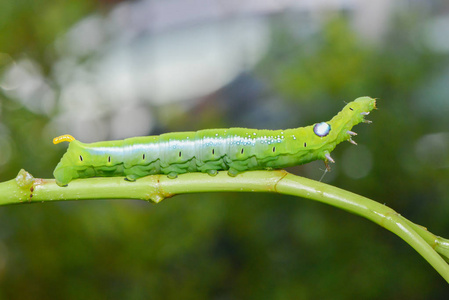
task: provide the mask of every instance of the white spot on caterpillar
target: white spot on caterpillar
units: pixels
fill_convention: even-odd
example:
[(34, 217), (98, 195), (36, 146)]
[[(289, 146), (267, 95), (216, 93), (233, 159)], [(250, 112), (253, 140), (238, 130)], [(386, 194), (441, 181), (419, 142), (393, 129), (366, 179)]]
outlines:
[(320, 122), (322, 123), (317, 123), (313, 128), (314, 133), (318, 136), (321, 137), (327, 136), (329, 133), (331, 129), (331, 126), (325, 122)]

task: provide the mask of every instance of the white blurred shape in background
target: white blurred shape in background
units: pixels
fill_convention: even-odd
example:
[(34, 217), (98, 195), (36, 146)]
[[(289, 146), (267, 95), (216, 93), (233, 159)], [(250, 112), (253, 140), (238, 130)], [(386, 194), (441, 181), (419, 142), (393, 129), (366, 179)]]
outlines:
[[(303, 24), (299, 16), (306, 14), (314, 16), (315, 20), (308, 18), (303, 22), (322, 22), (328, 14), (322, 12), (347, 10), (355, 26), (363, 36), (374, 39), (380, 37), (387, 26), (386, 20), (392, 5), (386, 0), (369, 1), (369, 5), (360, 0), (249, 0), (245, 1), (229, 0), (143, 0), (118, 3), (107, 15), (91, 14), (76, 24), (63, 36), (55, 42), (55, 48), (60, 58), (53, 64), (52, 78), (59, 87), (60, 100), (55, 108), (55, 91), (45, 81), (38, 67), (27, 59), (17, 62), (0, 84), (15, 87), (8, 91), (10, 96), (37, 113), (49, 114), (55, 111), (59, 112), (53, 122), (54, 134), (72, 133), (82, 140), (89, 141), (144, 134), (148, 134), (155, 122), (151, 117), (151, 107), (203, 97), (223, 87), (243, 72), (249, 71), (262, 59), (270, 45), (270, 16), (286, 12), (297, 15), (294, 26), (300, 31)], [(139, 110), (139, 115), (130, 122), (128, 117)]]
[(443, 15), (429, 21), (424, 28), (425, 32), (424, 36), (426, 37), (427, 46), (429, 46), (435, 51), (442, 53), (449, 53), (449, 15)]
[(23, 59), (15, 63), (11, 64), (10, 66), (3, 75), (1, 82), (5, 92), (8, 96), (19, 101), (23, 105), (32, 112), (39, 114), (45, 114), (50, 115), (55, 105), (55, 93), (54, 91), (47, 82), (40, 69), (40, 66), (31, 60), (27, 59)]
[[(61, 57), (54, 70), (54, 75), (61, 87), (61, 99), (59, 111), (65, 117), (56, 119), (55, 126), (64, 131), (74, 132), (78, 126), (74, 125), (81, 119), (111, 119), (106, 136), (94, 129), (76, 133), (80, 139), (91, 140), (148, 134), (154, 124), (149, 110), (143, 118), (142, 103), (146, 102), (154, 106), (194, 99), (214, 92), (233, 80), (241, 72), (252, 69), (265, 53), (269, 44), (269, 30), (267, 22), (260, 16), (253, 14), (243, 16), (230, 5), (224, 5), (219, 1), (176, 1), (166, 2), (148, 1), (128, 2), (120, 4), (104, 20), (95, 15), (87, 17), (72, 28), (69, 33), (57, 41), (56, 45)], [(139, 113), (141, 124), (137, 124), (137, 118), (130, 123), (128, 118), (116, 118), (125, 115), (130, 116), (130, 112), (136, 111), (133, 107), (140, 107)]]

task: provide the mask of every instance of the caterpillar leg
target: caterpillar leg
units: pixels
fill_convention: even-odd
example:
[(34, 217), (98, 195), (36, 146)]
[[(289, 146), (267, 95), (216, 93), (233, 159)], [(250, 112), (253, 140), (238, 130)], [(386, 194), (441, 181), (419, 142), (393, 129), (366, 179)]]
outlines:
[(132, 182), (136, 181), (136, 180), (140, 177), (134, 174), (128, 174), (130, 175), (126, 175), (125, 180)]
[(330, 156), (329, 152), (325, 152), (324, 155), (325, 155), (325, 159), (324, 161), (326, 168), (326, 169), (329, 173), (331, 170), (329, 163), (329, 162), (334, 163), (335, 163), (334, 159)]
[(174, 179), (178, 177), (178, 173), (174, 172), (171, 172), (167, 174), (167, 177), (171, 179)]
[(325, 154), (324, 154), (326, 158), (326, 161), (333, 163), (335, 163), (334, 159), (330, 156), (329, 152), (325, 152)]
[(228, 171), (228, 175), (232, 177), (238, 176), (237, 175), (241, 172), (233, 168), (230, 168)]
[(69, 182), (73, 179), (74, 179), (72, 175), (74, 175), (73, 173), (67, 170), (66, 171), (64, 167), (59, 167), (60, 165), (58, 164), (53, 174), (57, 185), (63, 187), (67, 186)]
[(218, 174), (218, 170), (210, 169), (211, 170), (207, 170), (207, 174), (209, 174), (211, 176), (216, 176)]

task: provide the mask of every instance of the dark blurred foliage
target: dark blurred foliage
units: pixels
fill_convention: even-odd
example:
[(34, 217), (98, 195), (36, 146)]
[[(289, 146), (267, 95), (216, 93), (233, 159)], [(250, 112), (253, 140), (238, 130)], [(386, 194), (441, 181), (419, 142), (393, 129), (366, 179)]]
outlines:
[[(331, 207), (294, 197), (266, 194), (213, 193), (177, 196), (154, 206), (140, 201), (88, 201), (11, 206), (0, 208), (0, 299), (331, 299), (438, 299), (448, 295), (447, 283), (410, 247), (397, 237), (366, 220)], [(338, 147), (333, 154), (337, 162), (330, 175), (331, 184), (374, 199), (389, 206), (438, 235), (449, 237), (449, 217), (448, 156), (431, 148), (422, 150), (417, 146), (426, 134), (448, 132), (447, 106), (432, 109), (440, 98), (447, 102), (448, 57), (429, 50), (416, 33), (420, 19), (398, 15), (382, 44), (373, 45), (357, 36), (343, 18), (331, 19), (322, 29), (306, 37), (298, 37), (281, 14), (273, 19), (273, 47), (254, 74), (243, 74), (226, 88), (204, 99), (183, 118), (164, 126), (161, 131), (230, 126), (251, 126), (263, 128), (301, 126), (330, 118), (347, 102), (363, 94), (378, 98), (378, 109), (368, 117), (375, 123), (356, 127), (358, 144), (367, 146), (372, 156), (373, 165), (367, 176), (357, 179), (347, 176), (343, 169), (345, 152), (353, 146), (349, 144)], [(0, 3), (0, 50), (14, 57), (26, 53), (46, 66), (52, 64), (48, 44), (77, 20), (98, 7), (94, 1), (28, 1), (4, 2)], [(0, 94), (1, 121), (11, 138), (11, 160), (0, 169), (0, 181), (12, 179), (22, 166), (37, 177), (49, 177), (61, 154), (51, 147), (44, 132), (49, 118), (28, 111), (12, 100)], [(324, 167), (320, 163), (291, 169), (296, 173), (305, 175), (310, 168), (317, 170)], [(418, 153), (437, 151), (434, 156), (423, 158)], [(355, 167), (365, 168), (361, 160)]]

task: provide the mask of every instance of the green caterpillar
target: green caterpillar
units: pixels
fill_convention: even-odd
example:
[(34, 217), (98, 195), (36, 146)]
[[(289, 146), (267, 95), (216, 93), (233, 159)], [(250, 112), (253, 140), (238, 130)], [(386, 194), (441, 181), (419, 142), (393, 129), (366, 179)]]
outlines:
[(141, 177), (153, 174), (166, 174), (171, 178), (176, 178), (178, 174), (190, 172), (205, 172), (211, 175), (217, 174), (219, 170), (227, 170), (229, 175), (234, 176), (248, 170), (276, 169), (303, 164), (319, 159), (334, 163), (329, 153), (341, 142), (347, 140), (354, 144), (356, 143), (350, 137), (357, 134), (351, 131), (352, 127), (362, 122), (370, 123), (363, 117), (376, 107), (376, 100), (369, 97), (361, 97), (347, 104), (342, 111), (329, 121), (295, 129), (277, 130), (260, 130), (244, 128), (210, 129), (193, 132), (181, 132), (169, 133), (156, 136), (137, 137), (113, 141), (86, 144), (78, 141), (69, 135), (59, 136), (52, 141), (56, 144), (66, 140), (70, 142), (68, 149), (53, 172), (57, 185), (64, 186), (74, 179), (101, 176), (125, 176), (128, 180), (133, 181)]

